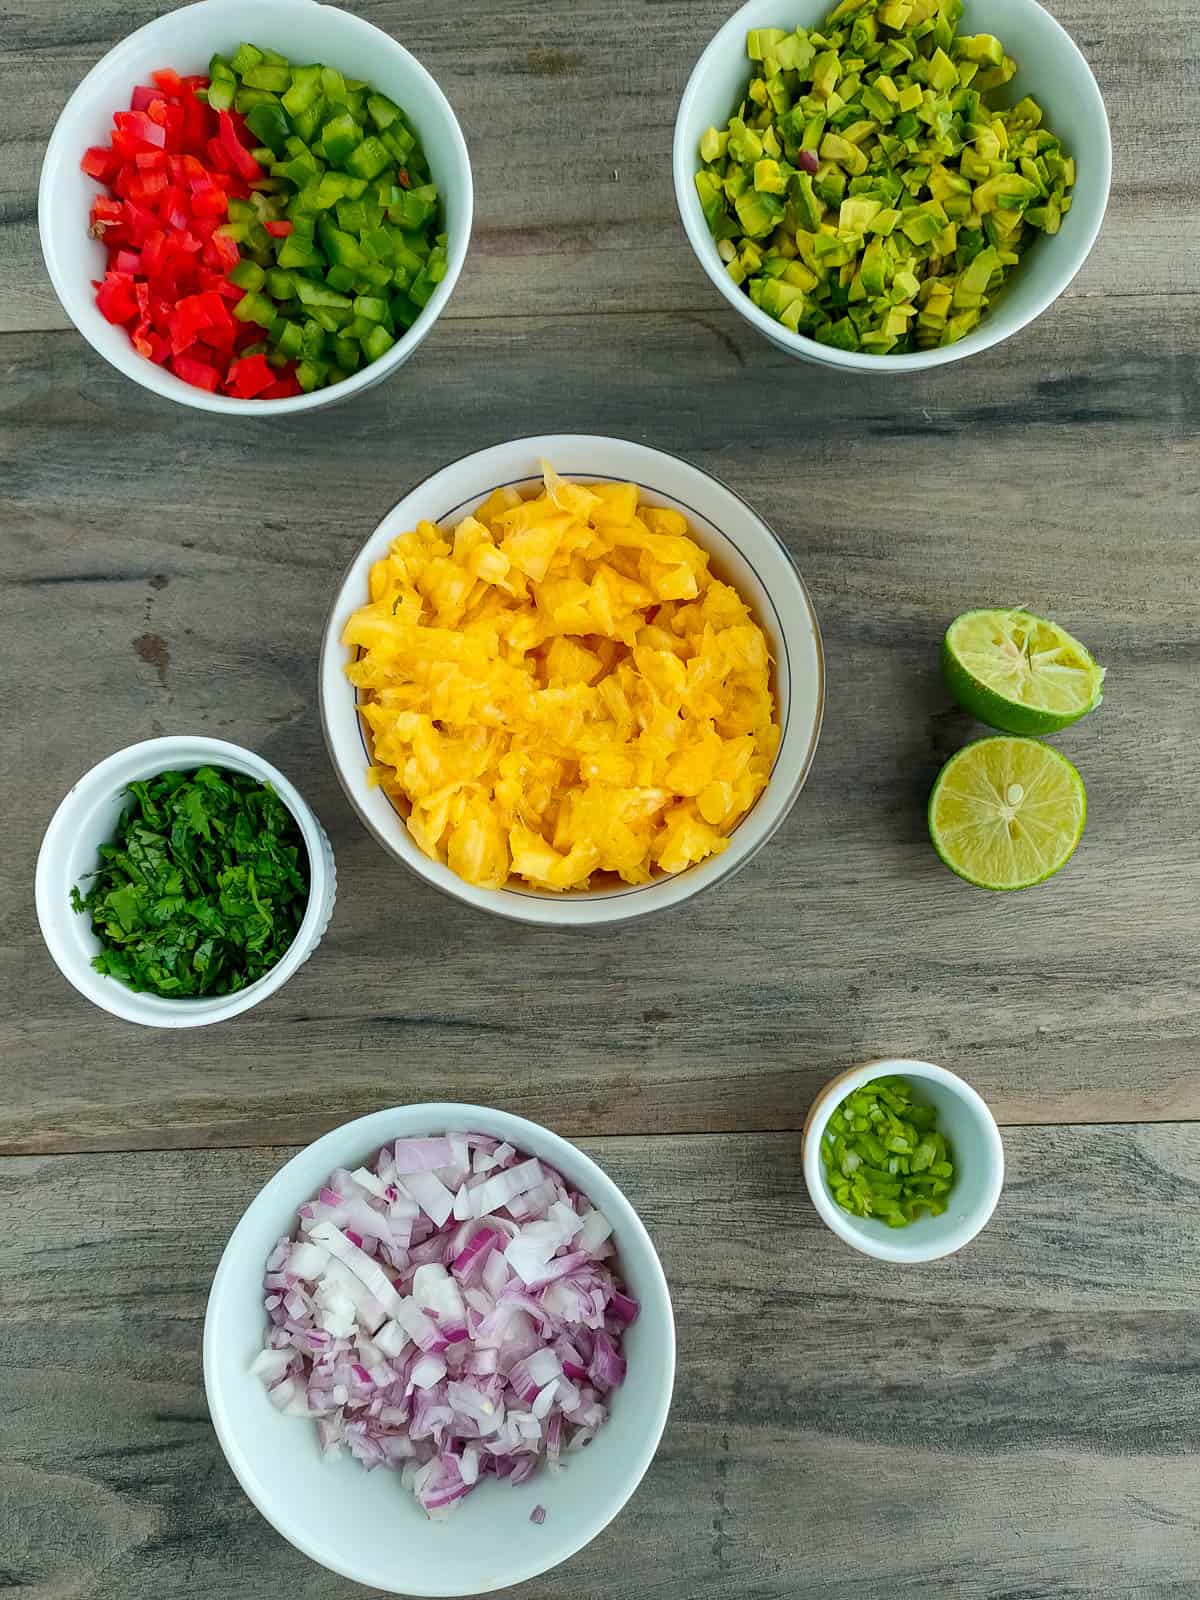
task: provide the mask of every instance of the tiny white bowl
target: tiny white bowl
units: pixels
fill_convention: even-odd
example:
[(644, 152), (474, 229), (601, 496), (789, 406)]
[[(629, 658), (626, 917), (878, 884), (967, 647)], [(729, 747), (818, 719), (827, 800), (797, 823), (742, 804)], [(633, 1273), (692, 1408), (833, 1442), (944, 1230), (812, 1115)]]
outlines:
[[(954, 1253), (974, 1238), (991, 1218), (1003, 1186), (1004, 1156), (1000, 1133), (989, 1107), (972, 1087), (947, 1068), (919, 1060), (891, 1059), (870, 1062), (839, 1074), (822, 1088), (808, 1112), (802, 1135), (803, 1169), (808, 1191), (819, 1214), (832, 1231), (857, 1250), (879, 1259), (897, 1262), (926, 1262)], [(920, 1099), (936, 1107), (938, 1128), (947, 1138), (956, 1173), (945, 1213), (936, 1217), (925, 1215), (903, 1228), (893, 1229), (876, 1219), (856, 1217), (834, 1201), (821, 1158), (821, 1141), (830, 1116), (851, 1092), (874, 1079), (896, 1074), (911, 1081)]]
[(1108, 199), (1111, 177), (1111, 139), (1103, 99), (1087, 61), (1066, 31), (1036, 0), (967, 0), (959, 29), (966, 34), (986, 32), (997, 36), (1020, 68), (1008, 90), (1015, 99), (1031, 94), (1043, 107), (1046, 122), (1077, 162), (1077, 179), (1072, 206), (1057, 235), (1036, 239), (974, 332), (952, 345), (909, 354), (883, 355), (837, 350), (790, 330), (751, 302), (748, 295), (730, 279), (706, 222), (695, 186), (699, 140), (709, 126), (724, 127), (744, 96), (752, 72), (745, 51), (746, 33), (755, 27), (816, 27), (833, 8), (833, 0), (749, 0), (723, 25), (700, 56), (683, 93), (675, 125), (673, 163), (676, 198), (686, 235), (704, 270), (728, 303), (777, 348), (796, 358), (843, 371), (897, 374), (924, 370), (968, 357), (1003, 341), (1043, 313), (1066, 289), (1085, 261), (1100, 230)]
[[(605, 437), (563, 434), (516, 440), (474, 453), (440, 470), (408, 493), (381, 522), (352, 563), (338, 593), (325, 631), (320, 664), (320, 705), (327, 746), (341, 785), (364, 824), (384, 848), (437, 888), (473, 907), (523, 922), (567, 926), (611, 924), (673, 907), (744, 866), (782, 824), (803, 786), (815, 752), (824, 706), (824, 664), (819, 629), (810, 597), (789, 551), (759, 515), (730, 488), (682, 459), (637, 443)], [(645, 884), (555, 894), (513, 884), (497, 890), (474, 887), (420, 851), (385, 790), (367, 784), (368, 754), (354, 689), (344, 673), (352, 654), (340, 641), (350, 615), (367, 602), (369, 568), (386, 554), (393, 539), (425, 519), (449, 527), (480, 505), (496, 487), (540, 483), (543, 459), (568, 480), (635, 482), (649, 504), (673, 507), (686, 516), (695, 538), (712, 554), (717, 570), (742, 593), (767, 635), (775, 662), (774, 686), (783, 739), (767, 787), (731, 835), (727, 850), (683, 871)]]
[[(630, 1202), (607, 1174), (577, 1147), (542, 1126), (499, 1110), (459, 1104), (422, 1104), (383, 1110), (340, 1126), (293, 1157), (253, 1199), (226, 1246), (210, 1292), (204, 1331), (204, 1377), (210, 1413), (223, 1451), (244, 1490), (265, 1518), (298, 1549), (334, 1572), (379, 1591), (418, 1596), (465, 1596), (486, 1593), (536, 1577), (570, 1557), (598, 1535), (632, 1496), (656, 1452), (670, 1409), (675, 1367), (675, 1329), (668, 1287), (655, 1247)], [(262, 1284), (266, 1260), (280, 1238), (294, 1230), (298, 1208), (315, 1194), (334, 1168), (359, 1166), (391, 1139), (448, 1132), (480, 1131), (548, 1162), (610, 1220), (622, 1274), (641, 1311), (624, 1338), (627, 1380), (614, 1394), (610, 1416), (591, 1444), (556, 1475), (543, 1467), (521, 1486), (491, 1480), (472, 1492), (448, 1522), (430, 1522), (391, 1470), (367, 1471), (348, 1455), (334, 1461), (323, 1458), (311, 1420), (283, 1415), (271, 1405), (261, 1380), (249, 1372), (266, 1330)], [(531, 1524), (530, 1513), (539, 1504), (547, 1510), (543, 1525)]]
[[(159, 395), (200, 410), (261, 416), (308, 411), (343, 400), (383, 380), (412, 357), (447, 304), (466, 258), (473, 216), (472, 174), (465, 142), (453, 110), (429, 72), (390, 34), (349, 12), (310, 0), (202, 0), (161, 16), (129, 35), (91, 69), (67, 102), (52, 133), (42, 166), (38, 202), (39, 233), (49, 277), (65, 311), (82, 335), (112, 366)], [(172, 68), (183, 74), (205, 73), (214, 52), (230, 54), (244, 38), (276, 50), (298, 63), (318, 61), (365, 80), (401, 105), (418, 133), (443, 203), (448, 240), (447, 273), (411, 327), (384, 356), (340, 383), (284, 400), (243, 400), (204, 391), (136, 353), (125, 328), (109, 324), (96, 307), (92, 280), (104, 277), (105, 249), (88, 231), (91, 204), (105, 189), (82, 172), (79, 164), (88, 146), (108, 144), (114, 111), (128, 109), (131, 90), (156, 69)]]
[[(35, 884), (36, 907), (43, 938), (58, 968), (76, 990), (101, 1008), (128, 1021), (159, 1028), (199, 1027), (226, 1020), (255, 1006), (282, 987), (318, 947), (331, 918), (336, 895), (336, 871), (331, 845), (316, 815), (285, 776), (257, 754), (226, 741), (203, 737), (170, 736), (137, 743), (106, 758), (79, 780), (62, 801), (48, 824), (38, 855)], [(205, 765), (228, 769), (270, 783), (297, 823), (308, 855), (309, 893), (306, 911), (294, 940), (278, 963), (256, 982), (226, 997), (173, 999), (133, 991), (114, 978), (98, 973), (90, 963), (101, 947), (88, 915), (72, 910), (71, 888), (82, 883), (100, 865), (99, 846), (112, 839), (120, 816), (130, 804), (126, 794), (128, 783), (171, 770), (190, 771)]]

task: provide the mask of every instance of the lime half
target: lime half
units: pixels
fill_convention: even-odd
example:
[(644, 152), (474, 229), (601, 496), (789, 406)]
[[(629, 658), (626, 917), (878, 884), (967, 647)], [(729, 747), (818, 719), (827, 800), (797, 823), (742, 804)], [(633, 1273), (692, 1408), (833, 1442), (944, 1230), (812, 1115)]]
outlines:
[(946, 763), (936, 780), (929, 800), (928, 819), (931, 840), (938, 855), (950, 869), (973, 885), (994, 890), (1014, 890), (1040, 883), (1059, 871), (1073, 853), (1083, 832), (1087, 800), (1083, 783), (1074, 766), (1054, 748), (1035, 740), (1017, 737), (989, 737), (965, 746)]
[(1104, 671), (1081, 643), (1053, 622), (1020, 609), (969, 611), (957, 617), (947, 630), (942, 647), (942, 667), (949, 690), (961, 706), (984, 724), (1015, 734), (1041, 735), (1055, 732), (1079, 720), (1100, 703)]

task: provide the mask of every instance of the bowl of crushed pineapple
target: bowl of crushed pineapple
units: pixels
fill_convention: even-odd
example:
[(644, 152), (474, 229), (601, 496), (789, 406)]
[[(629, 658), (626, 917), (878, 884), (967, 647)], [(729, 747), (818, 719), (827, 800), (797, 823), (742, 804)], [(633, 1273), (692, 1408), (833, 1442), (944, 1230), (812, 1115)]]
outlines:
[(682, 459), (631, 441), (564, 434), (518, 440), (481, 450), (442, 469), (410, 491), (380, 523), (349, 568), (330, 613), (320, 656), (320, 701), (326, 743), (340, 782), (361, 820), (384, 848), (430, 884), (472, 907), (524, 922), (568, 926), (619, 922), (676, 906), (743, 867), (780, 827), (803, 786), (815, 753), (824, 705), (824, 654), (813, 604), (789, 549), (745, 500), (729, 487)]

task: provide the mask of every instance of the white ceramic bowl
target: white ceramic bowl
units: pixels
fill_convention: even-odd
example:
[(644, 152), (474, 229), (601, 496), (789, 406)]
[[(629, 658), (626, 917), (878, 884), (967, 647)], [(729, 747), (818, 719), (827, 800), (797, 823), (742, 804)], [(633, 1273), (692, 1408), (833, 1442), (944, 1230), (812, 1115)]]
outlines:
[[(201, 410), (259, 416), (305, 411), (338, 402), (385, 379), (415, 353), (449, 300), (466, 257), (472, 222), (473, 192), (470, 163), (461, 130), (448, 101), (426, 69), (389, 34), (351, 13), (309, 0), (255, 0), (251, 7), (234, 0), (202, 0), (158, 17), (123, 40), (94, 66), (65, 105), (50, 139), (42, 167), (38, 205), (39, 231), (48, 274), (68, 316), (91, 345), (114, 367), (155, 393)], [(153, 70), (170, 66), (184, 74), (205, 73), (213, 52), (231, 53), (243, 38), (282, 52), (295, 62), (319, 61), (366, 80), (397, 102), (410, 117), (420, 137), (444, 205), (448, 247), (447, 272), (410, 330), (381, 358), (339, 384), (285, 400), (247, 401), (210, 393), (186, 383), (136, 352), (125, 329), (109, 324), (96, 308), (91, 280), (104, 276), (105, 251), (88, 233), (89, 208), (101, 188), (79, 169), (87, 146), (108, 144), (113, 111), (128, 109), (130, 92)]]
[[(336, 893), (336, 872), (331, 845), (317, 817), (288, 779), (259, 755), (226, 741), (200, 737), (168, 736), (135, 744), (105, 759), (78, 781), (59, 805), (45, 831), (37, 862), (35, 886), (37, 914), (46, 945), (63, 975), (88, 1000), (125, 1020), (152, 1027), (175, 1028), (203, 1026), (228, 1019), (255, 1006), (283, 986), (316, 949), (331, 919)], [(207, 999), (171, 999), (134, 992), (115, 979), (94, 971), (90, 961), (100, 948), (88, 916), (73, 911), (69, 894), (99, 865), (99, 845), (111, 839), (120, 816), (127, 807), (127, 784), (171, 769), (188, 771), (204, 765), (226, 768), (271, 784), (294, 818), (302, 834), (308, 860), (310, 887), (308, 905), (295, 939), (280, 961), (257, 982), (227, 997)]]
[[(959, 1250), (979, 1233), (994, 1212), (1004, 1180), (1004, 1156), (1000, 1134), (990, 1109), (974, 1089), (956, 1074), (936, 1064), (908, 1059), (872, 1061), (836, 1076), (819, 1092), (807, 1115), (802, 1138), (804, 1177), (814, 1205), (831, 1230), (856, 1249), (879, 1259), (898, 1262), (919, 1262), (937, 1259)], [(904, 1228), (894, 1229), (875, 1219), (855, 1216), (836, 1205), (820, 1157), (821, 1139), (830, 1116), (846, 1096), (864, 1084), (883, 1075), (901, 1075), (912, 1082), (919, 1098), (937, 1108), (938, 1128), (946, 1135), (956, 1170), (945, 1213), (937, 1217), (924, 1216)]]
[(1009, 91), (1016, 100), (1028, 93), (1042, 104), (1047, 122), (1078, 162), (1073, 206), (1057, 235), (1036, 240), (977, 329), (954, 345), (910, 354), (884, 356), (836, 350), (789, 330), (758, 307), (729, 278), (704, 218), (695, 185), (700, 137), (710, 125), (724, 128), (745, 93), (751, 74), (745, 51), (746, 34), (751, 28), (817, 26), (832, 10), (832, 0), (748, 0), (715, 35), (698, 60), (684, 92), (675, 123), (673, 162), (676, 197), (686, 234), (703, 268), (726, 300), (772, 344), (792, 356), (839, 370), (895, 374), (927, 369), (975, 354), (1014, 334), (1047, 309), (1074, 279), (1096, 240), (1107, 204), (1111, 174), (1111, 141), (1103, 99), (1086, 60), (1065, 30), (1036, 0), (966, 0), (961, 33), (992, 32), (1020, 65)]
[[(779, 827), (799, 794), (815, 752), (824, 703), (824, 668), (819, 630), (811, 600), (790, 554), (766, 523), (730, 488), (679, 458), (629, 441), (584, 435), (549, 435), (493, 446), (447, 466), (409, 492), (382, 521), (348, 569), (327, 624), (320, 664), (320, 702), (326, 741), (340, 782), (363, 822), (387, 850), (436, 887), (474, 907), (524, 922), (573, 926), (620, 922), (674, 906), (743, 866)], [(632, 481), (640, 486), (647, 502), (680, 510), (723, 574), (750, 603), (769, 640), (775, 661), (775, 690), (784, 736), (767, 788), (733, 833), (727, 850), (678, 874), (643, 884), (555, 895), (512, 884), (498, 891), (473, 887), (420, 851), (384, 790), (367, 786), (368, 755), (354, 691), (343, 671), (352, 654), (340, 641), (348, 617), (366, 601), (369, 568), (386, 553), (394, 537), (415, 527), (420, 518), (451, 526), (500, 486), (539, 483), (542, 459), (570, 479)]]
[[(247, 1494), (268, 1521), (307, 1556), (346, 1577), (383, 1592), (423, 1596), (474, 1596), (530, 1579), (567, 1559), (599, 1534), (633, 1494), (654, 1456), (667, 1419), (675, 1371), (675, 1332), (668, 1287), (654, 1246), (634, 1209), (614, 1182), (584, 1152), (544, 1127), (498, 1110), (462, 1104), (397, 1106), (339, 1126), (291, 1159), (252, 1201), (226, 1247), (213, 1282), (204, 1329), (204, 1375), (210, 1413), (225, 1455)], [(447, 1131), (478, 1131), (500, 1138), (554, 1166), (609, 1218), (625, 1280), (642, 1309), (624, 1339), (628, 1378), (614, 1396), (611, 1415), (587, 1450), (572, 1456), (562, 1474), (541, 1470), (519, 1487), (491, 1480), (471, 1494), (448, 1522), (431, 1523), (391, 1471), (366, 1472), (353, 1458), (323, 1459), (311, 1421), (278, 1413), (249, 1367), (262, 1345), (265, 1322), (262, 1285), (265, 1261), (279, 1238), (293, 1230), (298, 1208), (315, 1193), (333, 1169), (360, 1165), (391, 1139)], [(541, 1527), (530, 1523), (530, 1512), (539, 1503), (548, 1513)]]

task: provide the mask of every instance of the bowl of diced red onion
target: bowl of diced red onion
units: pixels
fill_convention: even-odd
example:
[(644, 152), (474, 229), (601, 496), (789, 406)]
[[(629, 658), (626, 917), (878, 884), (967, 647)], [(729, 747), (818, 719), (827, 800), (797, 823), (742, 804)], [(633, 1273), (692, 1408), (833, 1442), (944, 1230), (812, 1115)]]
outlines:
[(210, 1411), (224, 1453), (251, 1501), (285, 1538), (329, 1569), (384, 1592), (424, 1596), (474, 1596), (530, 1579), (570, 1557), (598, 1534), (632, 1495), (653, 1458), (667, 1418), (674, 1376), (675, 1334), (668, 1288), (655, 1248), (634, 1209), (610, 1177), (581, 1150), (542, 1126), (494, 1109), (446, 1104), (393, 1108), (343, 1125), (296, 1155), (260, 1190), (230, 1238), (212, 1285), (204, 1333), (204, 1373)]

